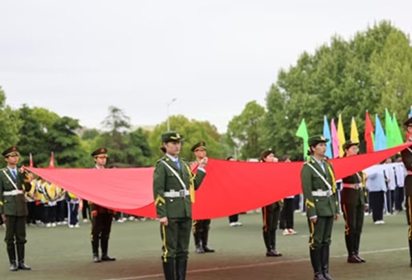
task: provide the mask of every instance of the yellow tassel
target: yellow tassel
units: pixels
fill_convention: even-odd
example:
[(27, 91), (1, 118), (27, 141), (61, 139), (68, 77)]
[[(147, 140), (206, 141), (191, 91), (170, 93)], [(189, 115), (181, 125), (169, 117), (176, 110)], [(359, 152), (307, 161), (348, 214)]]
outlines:
[(192, 174), (190, 167), (186, 164), (184, 163), (189, 174), (189, 180), (190, 182), (189, 191), (191, 203), (194, 203), (195, 201), (195, 190), (194, 185), (195, 175)]
[(332, 179), (332, 185), (333, 189), (332, 190), (335, 195), (336, 191), (336, 182), (334, 174), (329, 164), (326, 165), (328, 165), (328, 169)]
[(191, 203), (194, 203), (195, 201), (195, 192), (194, 187), (191, 183), (190, 190), (190, 195)]

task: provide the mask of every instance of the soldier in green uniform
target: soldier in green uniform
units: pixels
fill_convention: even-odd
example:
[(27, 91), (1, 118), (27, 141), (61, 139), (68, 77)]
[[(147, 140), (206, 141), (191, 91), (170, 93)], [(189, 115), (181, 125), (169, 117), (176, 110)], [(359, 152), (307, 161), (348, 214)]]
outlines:
[[(30, 270), (31, 268), (25, 264), (24, 258), (25, 256), (26, 230), (26, 221), (28, 213), (27, 205), (25, 199), (24, 193), (30, 191), (31, 187), (30, 183), (33, 178), (32, 174), (28, 173), (22, 173), (22, 170), (18, 170), (17, 165), (19, 161), (19, 153), (17, 147), (13, 146), (2, 153), (8, 166), (0, 171), (0, 213), (6, 226), (6, 232), (5, 241), (7, 245), (7, 251), (10, 262), (10, 271), (25, 270)], [(16, 265), (16, 248), (17, 252), (18, 263)]]
[[(408, 222), (409, 226), (408, 233), (408, 237), (410, 256), (410, 267), (412, 267), (412, 148), (407, 148), (401, 152), (402, 160), (407, 170), (407, 175), (405, 178), (405, 182), (404, 186), (406, 199), (407, 217)], [(412, 142), (412, 118), (410, 118), (404, 123), (406, 127), (408, 138), (407, 142)]]
[[(283, 255), (276, 250), (276, 231), (279, 223), (280, 213), (282, 209), (283, 205), (283, 201), (277, 201), (270, 204), (263, 207), (262, 206), (263, 229), (263, 237), (266, 249), (266, 257), (280, 257)], [(262, 153), (260, 159), (263, 162), (276, 162), (276, 159), (272, 150), (267, 150)]]
[[(348, 253), (348, 263), (361, 263), (366, 262), (359, 254), (360, 239), (363, 226), (365, 207), (367, 207), (367, 193), (365, 184), (366, 176), (364, 172), (358, 172), (342, 179), (343, 187), (341, 194), (341, 204), (345, 222), (345, 240)], [(344, 143), (343, 148), (345, 153), (344, 156), (352, 156), (357, 155), (359, 150), (357, 143), (350, 140)]]
[[(93, 258), (93, 262), (97, 263), (101, 261), (115, 261), (116, 259), (109, 256), (108, 253), (108, 246), (111, 229), (111, 226), (114, 214), (114, 211), (111, 210), (91, 202), (89, 202), (89, 205), (91, 213), (92, 230), (91, 231), (91, 239)], [(107, 159), (107, 148), (101, 148), (96, 150), (90, 154), (94, 157), (95, 165), (95, 169), (104, 169)], [(101, 258), (99, 258), (99, 239), (102, 253)]]
[(333, 167), (329, 162), (325, 161), (326, 143), (328, 140), (322, 135), (309, 137), (309, 153), (311, 157), (302, 167), (301, 175), (302, 187), (308, 220), (310, 235), (309, 244), (310, 242), (310, 256), (312, 265), (314, 272), (314, 280), (332, 279), (329, 274), (329, 250), (333, 225), (333, 221), (338, 219), (338, 203), (336, 193), (336, 187)]
[[(211, 221), (210, 219), (205, 219), (203, 220), (193, 220), (193, 231), (195, 246), (196, 253), (213, 253), (216, 251), (208, 246), (208, 240)], [(196, 161), (193, 163), (197, 165), (201, 160), (206, 157), (206, 143), (202, 141), (195, 144), (191, 149), (196, 157)]]
[(192, 222), (192, 212), (191, 207), (194, 200), (194, 191), (199, 188), (202, 181), (206, 174), (204, 169), (208, 160), (206, 157), (199, 162), (197, 173), (193, 174), (188, 164), (184, 161), (178, 158), (181, 147), (182, 136), (175, 132), (168, 132), (161, 135), (162, 146), (161, 149), (166, 155), (157, 161), (154, 176), (153, 186), (154, 198), (157, 214), (160, 224), (160, 232), (163, 245), (162, 249), (163, 251), (162, 258), (164, 274), (166, 280), (184, 280), (186, 276), (188, 252)]

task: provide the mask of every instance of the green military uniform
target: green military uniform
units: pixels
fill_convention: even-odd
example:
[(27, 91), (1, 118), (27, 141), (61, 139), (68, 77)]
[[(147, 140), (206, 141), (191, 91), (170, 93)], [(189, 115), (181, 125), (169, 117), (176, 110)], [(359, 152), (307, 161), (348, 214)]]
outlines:
[[(155, 204), (158, 218), (168, 218), (168, 226), (162, 225), (160, 227), (161, 238), (163, 243), (162, 251), (163, 250), (162, 258), (165, 277), (166, 280), (184, 280), (186, 276), (188, 252), (192, 222), (192, 203), (194, 200), (194, 190), (198, 189), (205, 176), (205, 171), (199, 168), (196, 175), (192, 173), (188, 164), (180, 159), (171, 157), (167, 154), (157, 162), (154, 174), (153, 188)], [(176, 142), (180, 142), (182, 138), (177, 132), (170, 132), (162, 134), (162, 142), (167, 143), (172, 141)]]
[[(26, 236), (26, 221), (28, 213), (27, 206), (24, 193), (30, 191), (31, 187), (30, 181), (17, 169), (12, 171), (7, 167), (0, 170), (0, 214), (5, 215), (6, 217), (6, 230), (5, 241), (7, 245), (7, 250), (11, 266), (10, 265), (10, 270), (15, 271), (19, 269), (26, 270), (30, 270), (30, 267), (24, 264)], [(1, 153), (5, 157), (18, 155), (18, 150), (16, 147), (12, 147)], [(17, 250), (18, 264), (16, 264), (16, 248)]]
[[(109, 256), (108, 253), (108, 246), (110, 235), (112, 222), (114, 214), (112, 210), (106, 208), (98, 205), (89, 201), (89, 205), (91, 213), (91, 225), (92, 223), (91, 232), (91, 240), (93, 257), (93, 261), (96, 263), (102, 261), (115, 261), (116, 259)], [(101, 148), (94, 151), (91, 155), (94, 157), (103, 156), (107, 156), (107, 149)], [(101, 258), (99, 258), (99, 240), (100, 242), (101, 251), (102, 253)]]
[[(410, 267), (412, 267), (412, 148), (407, 148), (401, 152), (402, 160), (407, 170), (407, 176), (405, 177), (405, 181), (404, 186), (405, 190), (407, 214), (407, 218), (409, 226), (408, 233), (408, 237), (410, 256)], [(412, 127), (412, 118), (410, 118), (404, 123), (406, 127)], [(409, 138), (408, 141), (412, 141), (412, 138)]]
[[(334, 217), (338, 212), (338, 203), (337, 198), (334, 171), (332, 166), (328, 161), (318, 161), (312, 156), (309, 161), (304, 164), (301, 173), (302, 187), (308, 220), (310, 235), (310, 255), (312, 264), (315, 274), (315, 279), (331, 279), (328, 272), (329, 262), (329, 249), (331, 242), (331, 237)], [(310, 149), (316, 146), (320, 143), (325, 143), (329, 140), (320, 135), (309, 138), (309, 145)], [(317, 218), (316, 223), (311, 219)]]
[[(192, 228), (195, 244), (196, 253), (213, 253), (216, 251), (215, 250), (209, 247), (208, 244), (208, 240), (211, 221), (211, 219), (205, 219), (201, 220), (193, 220), (193, 226)], [(203, 149), (206, 150), (206, 143), (202, 141), (197, 143), (191, 148), (191, 152), (195, 152), (199, 149)], [(193, 164), (197, 164), (196, 162)]]
[[(358, 172), (342, 179), (343, 184), (343, 188), (341, 192), (341, 206), (345, 221), (345, 240), (348, 253), (348, 263), (361, 263), (366, 261), (359, 255), (360, 239), (363, 226), (365, 207), (366, 202), (367, 204), (367, 194), (365, 180), (366, 182), (366, 175), (362, 172)], [(358, 146), (358, 144), (349, 140), (343, 145), (343, 149), (346, 150), (355, 145)]]

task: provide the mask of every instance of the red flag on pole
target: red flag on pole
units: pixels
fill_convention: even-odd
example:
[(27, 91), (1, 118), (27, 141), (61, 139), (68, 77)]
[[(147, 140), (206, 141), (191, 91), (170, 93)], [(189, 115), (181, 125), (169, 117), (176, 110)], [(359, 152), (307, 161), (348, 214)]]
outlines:
[(54, 152), (51, 152), (50, 163), (49, 168), (54, 168), (55, 166), (54, 156)]
[(374, 151), (374, 141), (373, 137), (374, 127), (370, 118), (368, 111), (366, 111), (365, 120), (365, 126), (364, 139), (366, 143), (367, 151), (367, 153), (373, 153)]
[(29, 167), (33, 168), (34, 164), (33, 166), (33, 158), (31, 152), (29, 155)]

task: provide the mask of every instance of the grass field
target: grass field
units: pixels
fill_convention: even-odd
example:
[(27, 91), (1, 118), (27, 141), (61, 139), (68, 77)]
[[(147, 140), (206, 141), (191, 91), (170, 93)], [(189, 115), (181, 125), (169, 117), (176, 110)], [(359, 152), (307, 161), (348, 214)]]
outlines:
[[(110, 255), (118, 258), (116, 262), (95, 264), (91, 262), (91, 246), (89, 240), (90, 224), (82, 224), (80, 229), (69, 229), (66, 225), (55, 228), (28, 227), (28, 237), (26, 261), (34, 269), (29, 272), (24, 271), (10, 272), (4, 241), (1, 246), (0, 265), (0, 280), (25, 279), (36, 280), (53, 279), (72, 280), (89, 279), (116, 280), (163, 279), (161, 275), (160, 249), (161, 245), (159, 234), (158, 222), (154, 221), (138, 222), (114, 223), (110, 244)], [(305, 218), (299, 212), (295, 216), (295, 229), (299, 234), (292, 236), (284, 236), (278, 231), (278, 249), (284, 256), (279, 258), (266, 258), (261, 231), (261, 214), (240, 215), (244, 227), (230, 228), (227, 219), (213, 220), (210, 239), (210, 245), (218, 251), (214, 254), (198, 255), (194, 253), (193, 244), (191, 244), (188, 279), (212, 280), (247, 279), (259, 280), (268, 279), (312, 279), (312, 272), (308, 255), (308, 231)], [(364, 264), (346, 264), (346, 252), (343, 233), (344, 224), (342, 219), (335, 223), (331, 253), (331, 274), (334, 279), (412, 279), (412, 268), (409, 268), (409, 254), (407, 246), (407, 226), (404, 214), (385, 217), (386, 225), (373, 225), (370, 217), (366, 217), (361, 246), (361, 254), (368, 262)], [(0, 228), (0, 235), (4, 235), (4, 230)]]

